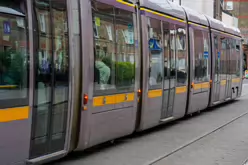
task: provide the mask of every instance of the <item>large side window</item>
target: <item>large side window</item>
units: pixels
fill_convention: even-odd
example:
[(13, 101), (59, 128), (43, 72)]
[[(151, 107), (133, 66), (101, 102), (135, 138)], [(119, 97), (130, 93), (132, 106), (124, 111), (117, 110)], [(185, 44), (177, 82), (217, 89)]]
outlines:
[(92, 1), (92, 7), (94, 34), (94, 41), (95, 45), (94, 50), (95, 63), (94, 72), (94, 90), (96, 95), (105, 91), (128, 90), (134, 90), (135, 68), (135, 61), (134, 22), (134, 14), (131, 12), (119, 9), (109, 5), (103, 3)]
[(186, 32), (185, 27), (177, 27), (176, 37), (176, 41), (177, 59), (176, 58), (177, 64), (177, 86), (181, 86), (186, 85), (187, 75), (187, 57), (186, 40)]
[(147, 18), (148, 23), (149, 47), (149, 88), (152, 89), (157, 88), (161, 88), (162, 86), (162, 68), (163, 64), (162, 57), (163, 52), (162, 47), (162, 38), (161, 21), (155, 19), (149, 18)]
[[(14, 13), (13, 14), (0, 14), (0, 37), (1, 35), (0, 44), (0, 101), (5, 100), (13, 100), (10, 105), (5, 106), (16, 106), (20, 105), (15, 101), (25, 105), (26, 102), (20, 100), (27, 98), (28, 94), (28, 60), (27, 62), (28, 54), (28, 49), (27, 42), (28, 44), (27, 27), (25, 21), (25, 17), (23, 13), (19, 12), (19, 14)], [(10, 8), (9, 11), (13, 11)], [(6, 103), (5, 101), (2, 105)]]

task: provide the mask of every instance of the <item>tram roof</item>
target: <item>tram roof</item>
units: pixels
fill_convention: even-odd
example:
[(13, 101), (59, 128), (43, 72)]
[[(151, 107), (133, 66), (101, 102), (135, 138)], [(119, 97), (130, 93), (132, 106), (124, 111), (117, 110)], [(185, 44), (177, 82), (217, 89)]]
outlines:
[(226, 26), (225, 29), (226, 32), (232, 34), (236, 35), (241, 37), (241, 33), (239, 29), (234, 27), (228, 26)]
[(188, 20), (188, 21), (196, 23), (207, 26), (209, 26), (208, 20), (207, 19), (204, 14), (202, 14), (196, 11), (186, 7), (182, 6), (186, 13)]
[(20, 12), (15, 10), (11, 8), (0, 6), (0, 13), (9, 14), (20, 16), (26, 16)]
[(229, 33), (229, 34), (238, 35), (236, 36), (241, 36), (240, 30), (239, 29), (234, 27), (228, 26), (222, 22), (218, 20), (208, 16), (205, 17), (209, 20), (210, 27), (217, 30)]
[(148, 8), (165, 14), (167, 14), (184, 20), (186, 19), (186, 15), (182, 7), (170, 1), (166, 0), (139, 0), (141, 8), (142, 7)]

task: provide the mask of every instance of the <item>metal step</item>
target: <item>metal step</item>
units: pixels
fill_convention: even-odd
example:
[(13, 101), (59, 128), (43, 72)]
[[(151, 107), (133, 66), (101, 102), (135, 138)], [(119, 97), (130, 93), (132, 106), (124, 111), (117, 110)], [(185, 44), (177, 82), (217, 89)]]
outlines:
[(212, 103), (214, 104), (212, 105), (216, 105), (221, 103), (221, 101), (217, 101)]
[(225, 101), (227, 101), (231, 100), (231, 98), (226, 98)]
[(170, 121), (174, 119), (174, 117), (167, 117), (169, 118), (161, 119), (160, 122), (166, 122)]

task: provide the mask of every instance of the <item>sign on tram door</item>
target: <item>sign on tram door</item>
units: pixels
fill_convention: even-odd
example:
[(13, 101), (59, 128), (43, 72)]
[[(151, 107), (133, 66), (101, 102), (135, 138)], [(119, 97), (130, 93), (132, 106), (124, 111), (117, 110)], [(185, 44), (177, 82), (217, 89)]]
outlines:
[(245, 70), (245, 78), (248, 79), (248, 70)]

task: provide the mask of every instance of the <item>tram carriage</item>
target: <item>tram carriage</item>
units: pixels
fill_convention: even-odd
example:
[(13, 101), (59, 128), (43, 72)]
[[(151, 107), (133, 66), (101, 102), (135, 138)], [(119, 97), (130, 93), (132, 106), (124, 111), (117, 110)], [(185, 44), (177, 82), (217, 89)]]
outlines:
[(167, 0), (160, 4), (155, 0), (65, 0), (13, 0), (6, 2), (0, 2), (0, 118), (0, 160), (2, 164), (44, 163), (61, 158), (75, 150), (83, 150), (107, 141), (152, 128), (183, 117), (187, 115), (240, 97), (242, 90), (242, 72), (241, 33), (237, 28), (229, 27), (219, 21), (187, 8), (179, 6)]

